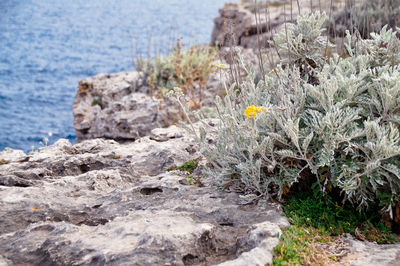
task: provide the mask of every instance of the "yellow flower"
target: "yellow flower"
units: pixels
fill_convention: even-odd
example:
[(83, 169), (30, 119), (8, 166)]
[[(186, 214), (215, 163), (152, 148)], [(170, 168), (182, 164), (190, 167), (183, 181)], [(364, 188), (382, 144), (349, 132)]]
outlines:
[(214, 71), (222, 70), (223, 69), (227, 69), (228, 67), (226, 65), (222, 64), (217, 64), (219, 65), (215, 65)]
[(269, 111), (266, 107), (262, 106), (256, 106), (252, 105), (247, 107), (244, 113), (247, 115), (248, 119), (254, 119), (257, 113), (261, 113), (262, 111), (263, 110), (268, 113)]
[(275, 68), (268, 72), (270, 73), (267, 74), (272, 74), (274, 72), (278, 72), (279, 70), (279, 68), (275, 67), (277, 68)]

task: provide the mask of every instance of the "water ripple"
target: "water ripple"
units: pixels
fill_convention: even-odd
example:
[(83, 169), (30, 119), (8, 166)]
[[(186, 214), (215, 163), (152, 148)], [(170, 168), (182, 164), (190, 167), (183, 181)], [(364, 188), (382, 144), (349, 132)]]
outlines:
[(31, 145), (37, 146), (39, 141), (51, 133), (50, 142), (54, 142), (59, 138), (75, 139), (72, 124), (72, 104), (78, 80), (99, 73), (107, 73), (132, 70), (130, 54), (132, 31), (139, 40), (139, 51), (144, 53), (147, 46), (146, 34), (151, 31), (153, 38), (163, 36), (175, 25), (183, 25), (177, 28), (177, 35), (191, 41), (195, 40), (200, 43), (208, 43), (210, 39), (213, 19), (226, 0), (125, 0), (113, 1), (101, 0), (59, 0), (55, 1), (39, 0), (0, 0), (0, 150), (6, 147), (29, 150)]

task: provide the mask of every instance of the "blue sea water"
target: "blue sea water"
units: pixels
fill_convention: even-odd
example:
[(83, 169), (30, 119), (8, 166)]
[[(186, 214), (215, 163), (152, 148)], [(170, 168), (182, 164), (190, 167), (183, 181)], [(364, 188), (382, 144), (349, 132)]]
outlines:
[(183, 37), (184, 42), (209, 43), (214, 19), (218, 14), (218, 10), (227, 0), (46, 0), (0, 0), (0, 151), (6, 147), (17, 149), (29, 150), (32, 145), (38, 148), (38, 143), (45, 137), (49, 138), (50, 144), (60, 138), (68, 138), (73, 142), (75, 138), (72, 122), (72, 103), (79, 80), (100, 73), (109, 73), (133, 70), (131, 55), (133, 45), (136, 52), (146, 53), (149, 39), (156, 43), (164, 42), (173, 35)]

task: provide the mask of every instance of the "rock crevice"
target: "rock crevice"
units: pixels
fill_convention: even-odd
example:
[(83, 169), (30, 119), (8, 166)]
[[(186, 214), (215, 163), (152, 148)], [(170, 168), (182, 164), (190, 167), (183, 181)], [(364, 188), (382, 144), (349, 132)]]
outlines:
[[(143, 137), (135, 141), (120, 144), (112, 140), (97, 139), (87, 140), (73, 146), (65, 139), (28, 155), (12, 150), (0, 152), (0, 158), (11, 162), (0, 166), (0, 215), (2, 219), (0, 223), (0, 264), (11, 265), (100, 265), (107, 264), (130, 265), (211, 265), (233, 260), (234, 262), (246, 255), (254, 258), (254, 250), (260, 249), (266, 255), (265, 259), (245, 265), (262, 265), (258, 262), (271, 262), (272, 251), (277, 242), (280, 228), (289, 225), (277, 206), (271, 204), (257, 205), (242, 205), (238, 194), (224, 192), (216, 189), (209, 178), (201, 176), (203, 187), (187, 184), (187, 172), (165, 170), (171, 166), (196, 158), (197, 143), (191, 135), (176, 126), (151, 130), (151, 137)], [(22, 162), (18, 159), (28, 156), (30, 160)]]

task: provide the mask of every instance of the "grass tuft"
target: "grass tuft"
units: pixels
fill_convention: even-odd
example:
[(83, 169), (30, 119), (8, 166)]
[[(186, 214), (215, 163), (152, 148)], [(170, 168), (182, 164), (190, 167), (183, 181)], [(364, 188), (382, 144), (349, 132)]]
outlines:
[(185, 162), (180, 166), (178, 166), (174, 165), (168, 168), (167, 171), (171, 171), (176, 170), (187, 172), (191, 175), (193, 172), (197, 167), (199, 162), (199, 158), (191, 160)]
[(101, 108), (101, 104), (99, 100), (95, 99), (94, 99), (91, 104), (92, 106), (99, 105)]
[(274, 250), (274, 254), (273, 265), (283, 265), (328, 264), (338, 261), (339, 257), (337, 254), (327, 251), (327, 245), (330, 247), (341, 246), (340, 237), (347, 233), (351, 234), (361, 240), (373, 241), (380, 244), (395, 243), (396, 239), (395, 235), (391, 233), (389, 228), (382, 222), (377, 210), (372, 208), (368, 212), (358, 211), (353, 207), (348, 205), (342, 206), (329, 197), (313, 196), (312, 193), (299, 192), (291, 196), (283, 206), (285, 214), (292, 225), (289, 229), (284, 230), (278, 245)]
[(289, 199), (283, 208), (290, 222), (295, 225), (309, 227), (317, 228), (328, 233), (333, 236), (338, 236), (349, 233), (362, 240), (374, 241), (380, 244), (389, 243), (394, 243), (396, 240), (395, 236), (391, 233), (389, 228), (382, 222), (377, 206), (371, 208), (367, 211), (358, 211), (349, 204), (342, 206), (336, 202), (329, 196), (325, 197), (317, 196), (316, 198), (309, 194), (305, 193), (299, 193)]
[(167, 171), (171, 171), (176, 170), (182, 171), (188, 173), (187, 178), (189, 185), (194, 185), (199, 187), (203, 187), (204, 185), (201, 181), (200, 177), (195, 177), (193, 174), (194, 170), (197, 168), (198, 164), (201, 159), (199, 158), (198, 158), (185, 162), (180, 166), (178, 166), (174, 165), (168, 168)]
[(335, 261), (335, 257), (324, 253), (318, 244), (321, 243), (326, 244), (334, 242), (333, 238), (325, 231), (307, 226), (300, 226), (294, 225), (284, 231), (282, 236), (278, 245), (274, 250), (274, 254), (273, 265), (303, 265), (314, 260), (312, 257), (318, 257), (318, 261), (321, 262), (322, 260), (327, 261), (331, 260)]

